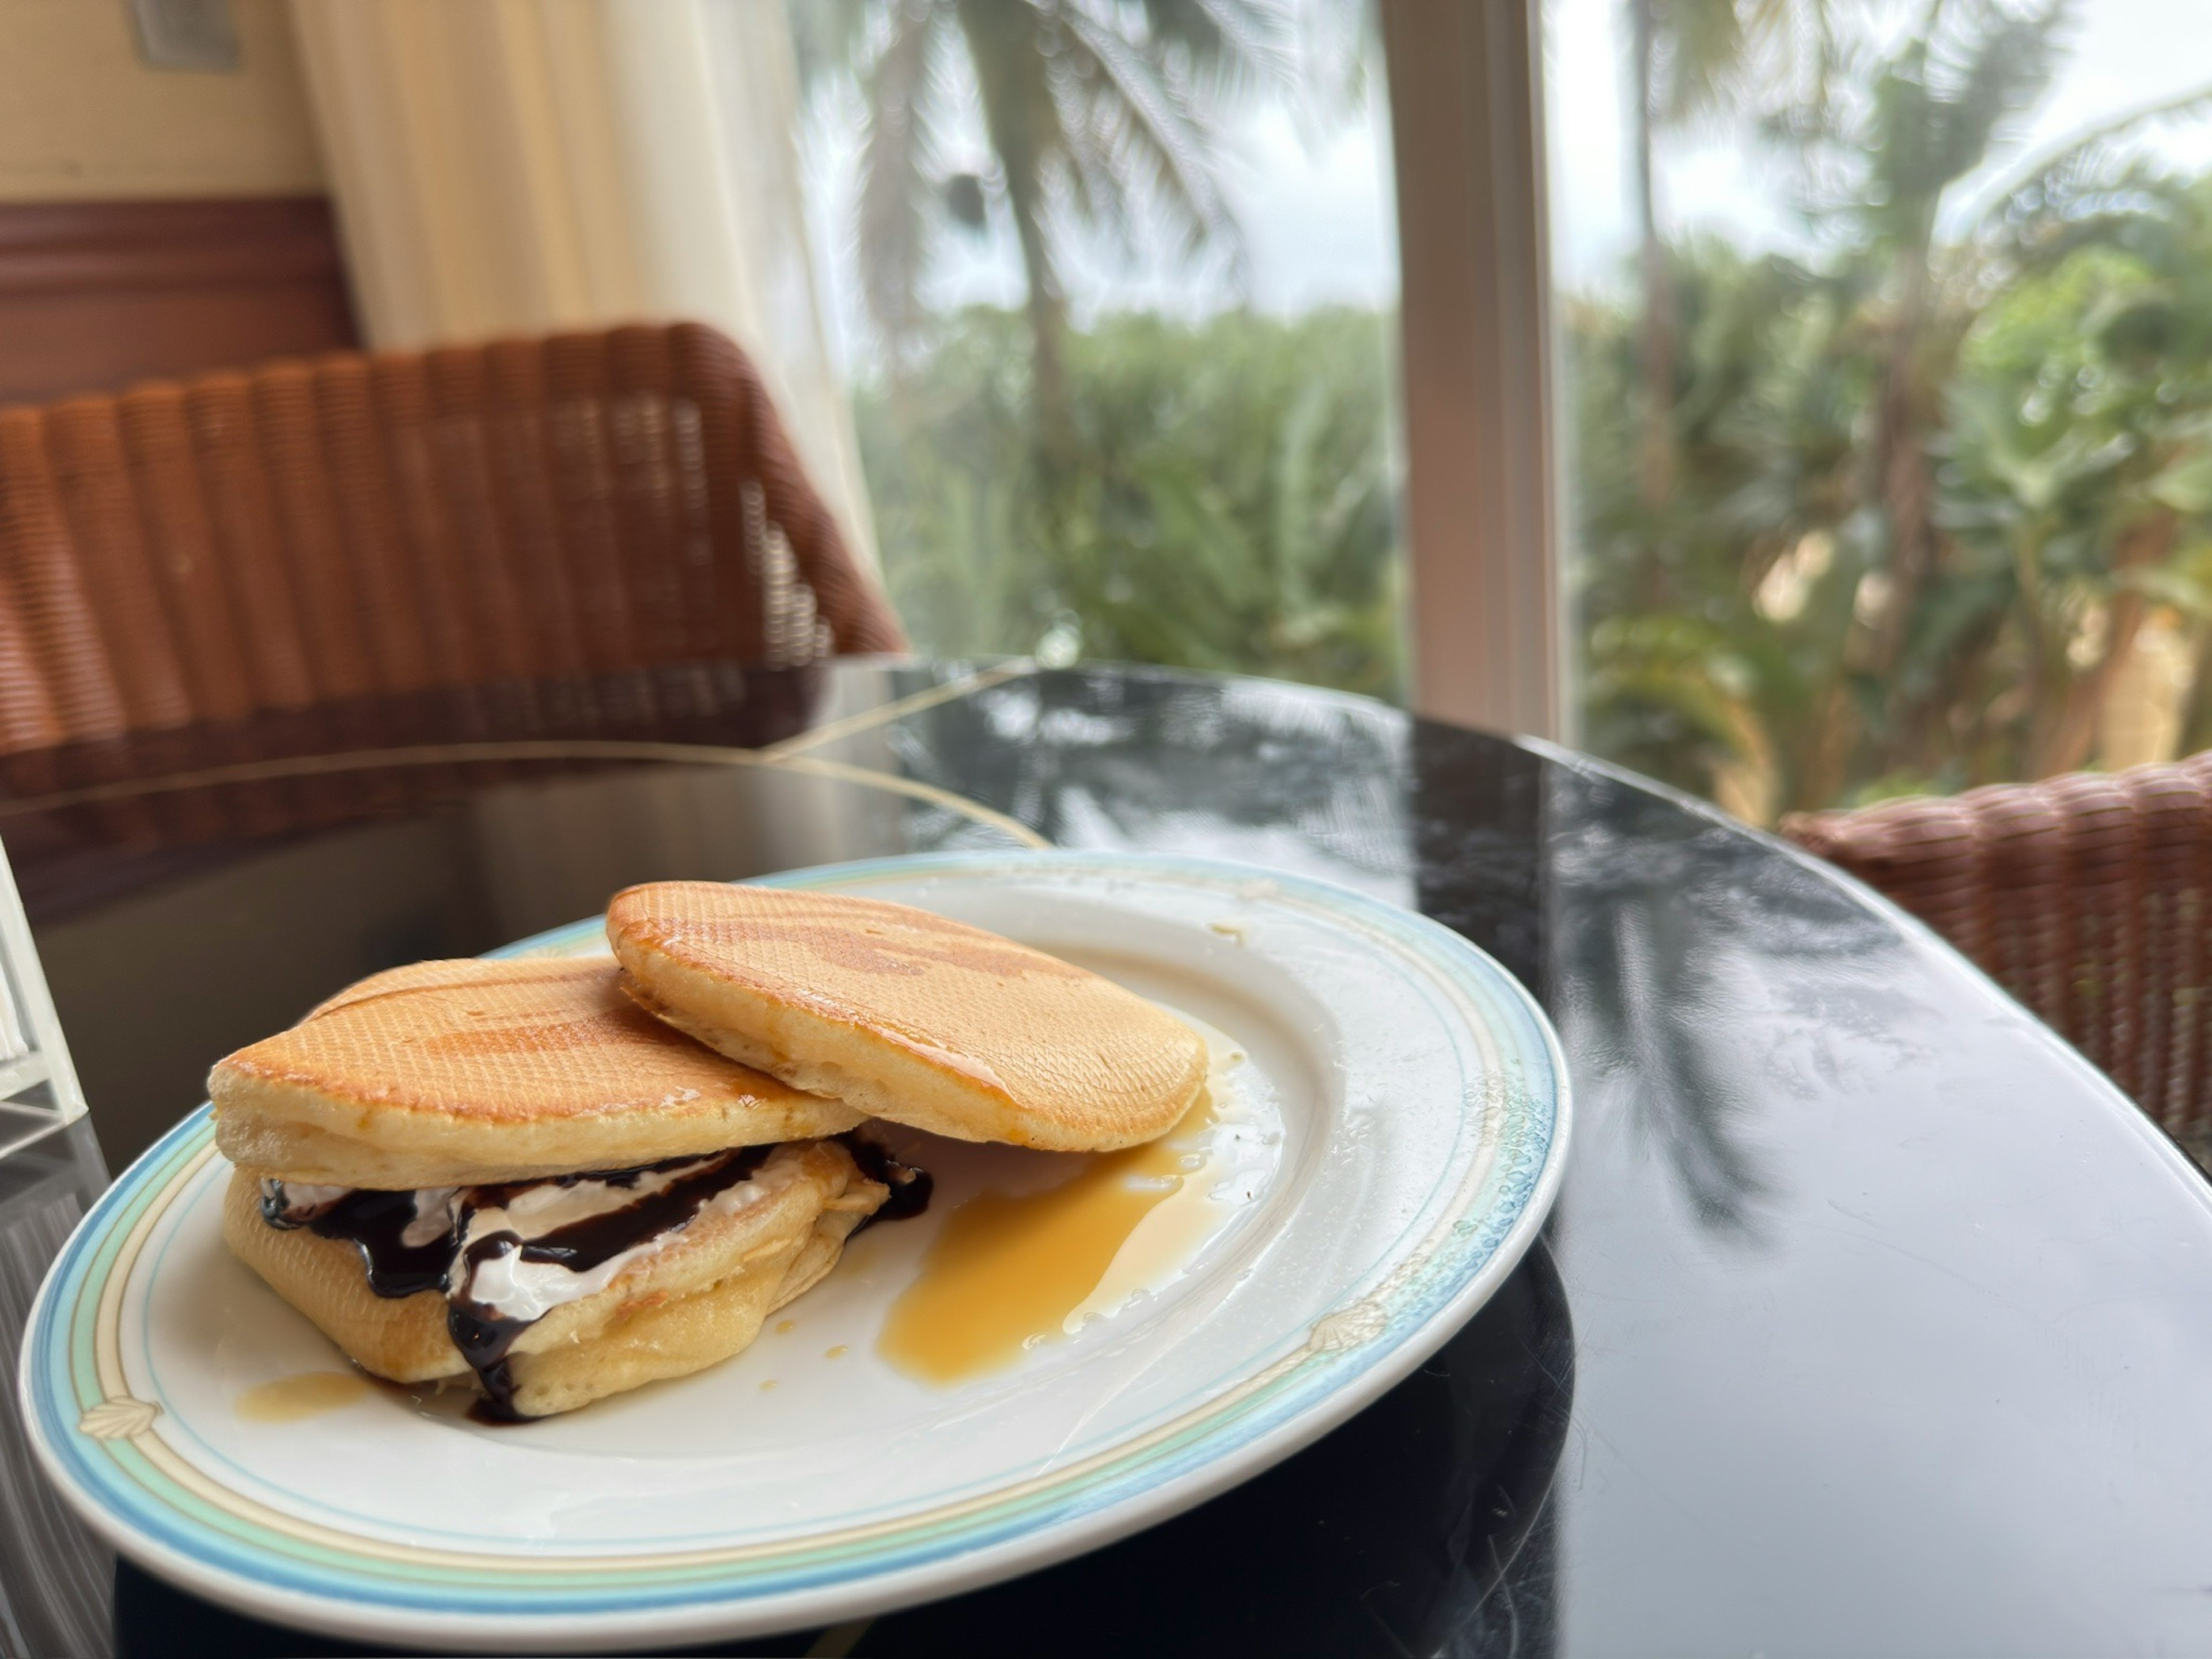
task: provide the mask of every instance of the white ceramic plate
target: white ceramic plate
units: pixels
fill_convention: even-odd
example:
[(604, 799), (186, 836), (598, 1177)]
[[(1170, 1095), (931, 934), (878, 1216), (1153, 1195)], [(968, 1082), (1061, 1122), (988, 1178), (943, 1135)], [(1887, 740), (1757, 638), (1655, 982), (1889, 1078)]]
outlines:
[[(1568, 1094), (1556, 1040), (1529, 997), (1488, 957), (1426, 919), (1328, 884), (1175, 857), (1042, 853), (921, 856), (799, 872), (775, 882), (913, 902), (1067, 956), (1212, 1025), (1233, 1054), (1202, 1218), (1186, 1207), (1178, 1271), (1140, 1273), (1004, 1370), (945, 1386), (917, 1382), (877, 1352), (884, 1318), (964, 1194), (1056, 1181), (1069, 1161), (933, 1143), (940, 1197), (922, 1218), (869, 1229), (836, 1273), (732, 1362), (535, 1425), (486, 1429), (388, 1389), (359, 1389), (319, 1415), (271, 1423), (240, 1409), (245, 1395), (300, 1373), (342, 1370), (337, 1351), (227, 1253), (217, 1228), (224, 1164), (204, 1109), (153, 1147), (104, 1195), (63, 1252), (35, 1304), (23, 1350), (21, 1394), (36, 1451), (67, 1498), (128, 1557), (195, 1592), (261, 1617), (370, 1641), (538, 1650), (690, 1642), (838, 1622), (1010, 1577), (1113, 1540), (1196, 1504), (1306, 1444), (1401, 1380), (1481, 1305), (1523, 1254), (1552, 1202), (1566, 1143)], [(593, 921), (513, 947), (527, 952), (603, 950)]]

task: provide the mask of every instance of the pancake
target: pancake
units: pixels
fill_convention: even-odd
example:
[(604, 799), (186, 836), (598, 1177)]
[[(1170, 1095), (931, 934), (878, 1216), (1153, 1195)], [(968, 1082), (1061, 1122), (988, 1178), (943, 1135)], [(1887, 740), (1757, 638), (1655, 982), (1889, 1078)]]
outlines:
[[(234, 1252), (368, 1372), (400, 1383), (462, 1384), (483, 1395), (495, 1415), (536, 1418), (572, 1409), (607, 1395), (705, 1368), (747, 1347), (769, 1315), (811, 1286), (834, 1267), (848, 1235), (884, 1202), (888, 1189), (862, 1176), (846, 1147), (830, 1140), (775, 1147), (696, 1209), (666, 1229), (646, 1219), (625, 1240), (634, 1252), (603, 1285), (546, 1263), (489, 1284), (483, 1267), (453, 1273), (454, 1289), (422, 1288), (403, 1295), (378, 1294), (362, 1243), (313, 1231), (312, 1219), (279, 1227), (267, 1218), (264, 1178), (251, 1170), (236, 1170), (224, 1199), (223, 1232)], [(494, 1244), (510, 1218), (529, 1215), (528, 1193), (574, 1186), (555, 1182), (482, 1192)], [(457, 1330), (477, 1341), (489, 1328), (512, 1346), (472, 1362), (455, 1340)], [(465, 1239), (459, 1231), (430, 1247), (424, 1260), (451, 1261)], [(633, 1215), (659, 1194), (635, 1194)], [(295, 1187), (275, 1186), (277, 1209)], [(473, 1328), (454, 1316), (479, 1316)]]
[(296, 1026), (234, 1053), (216, 1064), (209, 1080), (219, 1147), (234, 1163), (308, 1182), (389, 1189), (468, 1185), (648, 1164), (665, 1158), (842, 1133), (863, 1121), (858, 1110), (734, 1063), (642, 1013), (622, 991), (620, 969), (607, 958), (428, 962), (374, 975), (325, 1000)]
[(1205, 1083), (1204, 1042), (1178, 1019), (1102, 976), (987, 932), (902, 905), (838, 895), (701, 882), (665, 882), (631, 887), (613, 898), (607, 932), (631, 995), (657, 1017), (721, 1053), (807, 1091), (840, 1098), (871, 1115), (959, 1139), (1065, 1151), (1107, 1151), (1152, 1140), (1183, 1118)]

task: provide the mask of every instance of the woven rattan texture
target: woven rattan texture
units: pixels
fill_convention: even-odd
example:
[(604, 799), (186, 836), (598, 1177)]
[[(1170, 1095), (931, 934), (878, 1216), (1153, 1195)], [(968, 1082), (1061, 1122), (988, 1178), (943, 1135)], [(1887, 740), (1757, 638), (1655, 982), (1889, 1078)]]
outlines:
[(2180, 763), (1979, 789), (1954, 798), (1902, 799), (1851, 812), (1800, 816), (1784, 821), (1783, 834), (1855, 874), (1928, 922), (2106, 1073), (2182, 1144), (2201, 1153), (2212, 1133), (2212, 953), (2206, 949), (2212, 896), (2212, 753)]
[(828, 655), (900, 649), (901, 633), (805, 477), (754, 368), (732, 342), (708, 327), (681, 323), (414, 353), (345, 354), (0, 412), (0, 756), (441, 687), (517, 684), (701, 661), (787, 666)]

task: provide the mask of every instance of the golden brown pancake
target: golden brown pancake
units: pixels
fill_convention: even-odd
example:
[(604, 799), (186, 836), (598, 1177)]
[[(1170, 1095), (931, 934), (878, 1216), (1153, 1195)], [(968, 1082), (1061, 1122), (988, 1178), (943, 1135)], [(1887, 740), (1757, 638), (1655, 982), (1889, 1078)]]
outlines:
[[(820, 1140), (778, 1148), (760, 1168), (760, 1200), (731, 1214), (703, 1213), (593, 1293), (555, 1307), (521, 1334), (507, 1360), (514, 1410), (526, 1417), (550, 1415), (651, 1381), (689, 1374), (733, 1355), (753, 1341), (766, 1316), (811, 1287), (836, 1264), (847, 1236), (883, 1201), (887, 1189), (862, 1177), (842, 1145)], [(301, 1228), (279, 1230), (264, 1218), (258, 1172), (235, 1170), (224, 1200), (223, 1234), (234, 1253), (371, 1374), (404, 1383), (454, 1382), (476, 1391), (481, 1385), (448, 1332), (448, 1298), (436, 1289), (388, 1298), (373, 1291), (357, 1246)]]
[(623, 1169), (675, 1157), (838, 1133), (862, 1121), (860, 1111), (734, 1063), (642, 1013), (621, 989), (619, 969), (607, 958), (428, 962), (374, 975), (326, 1000), (295, 1027), (227, 1056), (209, 1079), (219, 1148), (235, 1163), (304, 1182), (391, 1190), (514, 1181), (587, 1170)]
[(953, 1137), (1068, 1151), (1109, 1150), (1153, 1139), (1184, 1116), (1205, 1082), (1206, 1055), (1201, 1038), (1170, 1014), (1099, 975), (1008, 939), (914, 908), (853, 896), (701, 882), (664, 882), (633, 887), (616, 896), (608, 912), (608, 936), (639, 1003), (710, 1047), (803, 1089), (840, 1098), (869, 1115)]

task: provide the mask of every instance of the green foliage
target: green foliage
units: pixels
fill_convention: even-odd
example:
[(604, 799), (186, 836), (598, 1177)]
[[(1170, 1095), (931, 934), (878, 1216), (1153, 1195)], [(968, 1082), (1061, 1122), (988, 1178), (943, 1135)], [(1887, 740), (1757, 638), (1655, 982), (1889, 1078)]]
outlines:
[(1094, 656), (1265, 673), (1395, 698), (1402, 677), (1385, 318), (1334, 309), (1284, 322), (1235, 312), (1189, 325), (1148, 315), (1112, 315), (1069, 338), (1066, 367), (1078, 447), (1063, 461), (1038, 444), (1024, 320), (1016, 313), (977, 307), (945, 321), (895, 381), (861, 389), (855, 404), (888, 581), (902, 618), (922, 648), (949, 653), (1033, 651), (1049, 633)]
[[(1753, 816), (2069, 769), (2097, 758), (2100, 722), (2138, 632), (2153, 618), (2181, 618), (2201, 659), (2212, 635), (2212, 181), (2170, 179), (2126, 161), (2112, 128), (2032, 171), (1972, 233), (1947, 244), (1935, 235), (1947, 193), (1994, 150), (2049, 82), (2064, 10), (1961, 0), (1884, 58), (1859, 47), (1845, 65), (1855, 93), (1774, 125), (1805, 160), (1809, 206), (1829, 206), (1820, 258), (1810, 265), (1701, 240), (1667, 250), (1673, 357), (1663, 492), (1638, 467), (1639, 377), (1652, 318), (1626, 302), (1584, 301), (1567, 313), (1588, 745)], [(2212, 674), (2198, 672), (2188, 737), (2212, 742)]]
[[(799, 65), (811, 87), (849, 76), (866, 105), (856, 229), (864, 296), (884, 343), (897, 355), (925, 325), (918, 293), (933, 243), (951, 223), (973, 234), (988, 228), (993, 198), (1002, 198), (1022, 253), (1027, 285), (1040, 417), (1059, 427), (1068, 419), (1059, 357), (1066, 322), (1056, 247), (1069, 218), (1127, 237), (1143, 209), (1193, 252), (1212, 242), (1234, 246), (1237, 233), (1215, 177), (1207, 94), (1253, 78), (1281, 76), (1290, 17), (1271, 0), (816, 0), (794, 33)], [(945, 172), (943, 135), (971, 101), (994, 160), (990, 176)]]
[[(1936, 231), (1960, 183), (1995, 154), (2050, 84), (2068, 11), (2063, 0), (1936, 0), (1922, 29), (1886, 44), (1835, 33), (1855, 13), (1813, 0), (1686, 0), (1663, 7), (1647, 106), (1670, 117), (1741, 104), (1802, 164), (1802, 204), (1820, 222), (1817, 258), (1756, 257), (1717, 239), (1648, 248), (1657, 278), (1636, 301), (1582, 299), (1564, 308), (1585, 744), (1753, 817), (2069, 769), (2100, 758), (2101, 730), (2142, 629), (2179, 630), (2199, 666), (2180, 714), (2189, 746), (2212, 745), (2212, 181), (2170, 179), (2131, 161), (2122, 122), (2028, 169), (1974, 227), (1947, 240)], [(1047, 246), (1032, 235), (1028, 310), (925, 319), (900, 300), (902, 347), (857, 400), (863, 450), (893, 596), (921, 646), (950, 653), (1050, 650), (1278, 675), (1395, 697), (1402, 680), (1385, 318), (1338, 310), (1285, 322), (1234, 313), (1192, 325), (1126, 314), (1066, 334)], [(880, 228), (921, 226), (937, 181), (925, 163), (933, 19), (976, 19), (993, 0), (900, 8), (850, 0), (872, 68), (872, 144), (913, 141), (871, 161), (870, 189), (900, 180)], [(876, 239), (878, 271), (908, 298), (926, 237)], [(1004, 188), (1060, 155), (994, 128)], [(1139, 38), (1164, 52), (1188, 7), (1148, 12)], [(1007, 85), (1032, 74), (1032, 46), (1006, 48)], [(997, 59), (962, 34), (982, 84)], [(2211, 93), (2148, 111), (2147, 118), (2202, 107)], [(1109, 222), (1112, 190), (1077, 204)], [(1265, 55), (1211, 43), (1216, 62)]]
[(1947, 271), (1942, 374), (1929, 424), (1912, 439), (1930, 465), (1936, 551), (1893, 660), (1876, 664), (1869, 617), (1889, 571), (1883, 501), (1861, 436), (1875, 423), (1887, 349), (1866, 282), (1702, 243), (1676, 255), (1686, 356), (1674, 414), (1680, 467), (1672, 499), (1655, 507), (1637, 496), (1625, 389), (1634, 382), (1639, 318), (1626, 307), (1580, 306), (1569, 325), (1577, 422), (1583, 607), (1589, 630), (1584, 736), (1593, 748), (1689, 787), (1709, 791), (1730, 765), (1771, 769), (1771, 809), (1822, 805), (2078, 767), (2114, 657), (2148, 602), (2173, 609), (2203, 631), (2212, 613), (2212, 182), (2167, 189), (2129, 234), (2077, 244), (2047, 265), (2021, 269), (1998, 247), (1959, 251)]

